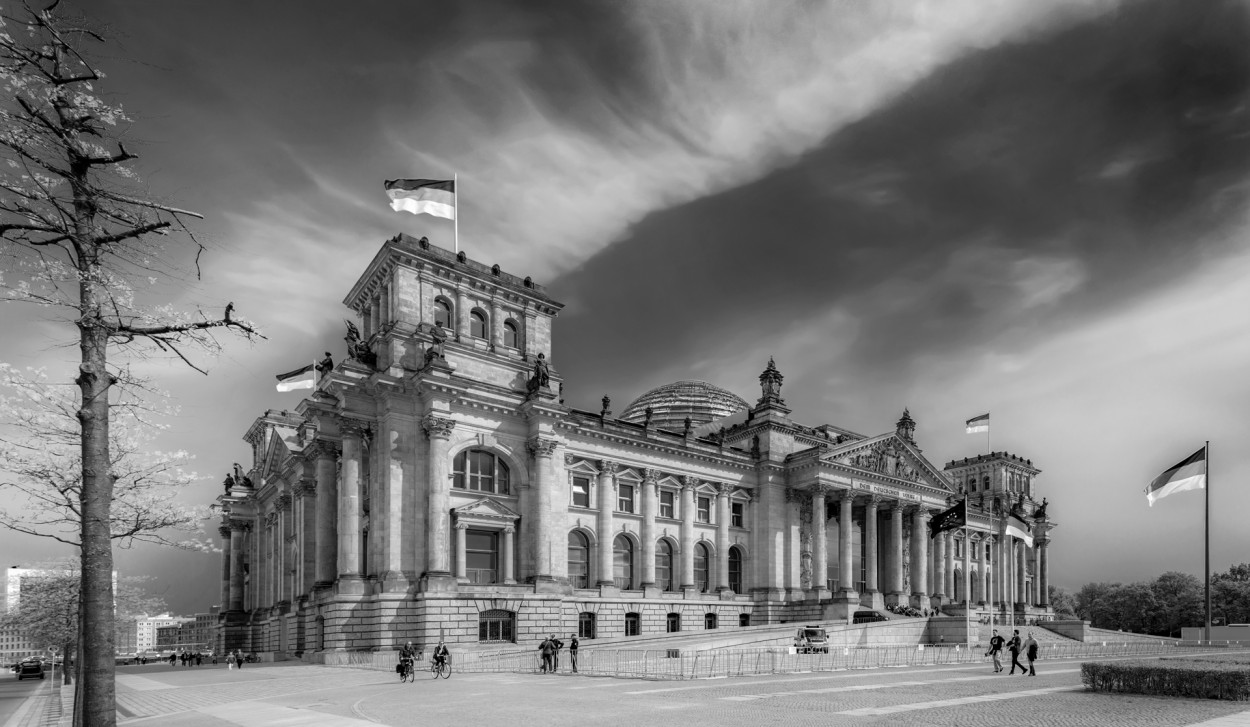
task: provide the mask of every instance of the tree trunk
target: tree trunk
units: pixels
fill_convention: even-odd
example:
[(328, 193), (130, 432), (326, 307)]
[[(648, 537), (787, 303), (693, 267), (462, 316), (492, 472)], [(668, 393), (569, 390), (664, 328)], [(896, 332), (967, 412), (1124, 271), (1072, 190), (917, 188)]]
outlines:
[[(78, 688), (82, 694), (81, 723), (93, 727), (112, 727), (116, 724), (113, 610), (113, 560), (111, 546), (110, 512), (114, 481), (110, 465), (108, 429), (109, 415), (109, 389), (113, 381), (106, 367), (108, 332), (101, 324), (101, 305), (105, 299), (96, 251), (89, 244), (79, 247), (87, 261), (79, 268), (85, 272), (80, 285), (81, 316), (79, 320), (81, 357), (80, 371), (77, 381), (81, 389), (82, 405), (78, 415), (81, 422), (83, 478), (80, 496), (82, 528), (81, 537), (82, 671)], [(80, 215), (80, 230), (87, 232), (90, 228)]]

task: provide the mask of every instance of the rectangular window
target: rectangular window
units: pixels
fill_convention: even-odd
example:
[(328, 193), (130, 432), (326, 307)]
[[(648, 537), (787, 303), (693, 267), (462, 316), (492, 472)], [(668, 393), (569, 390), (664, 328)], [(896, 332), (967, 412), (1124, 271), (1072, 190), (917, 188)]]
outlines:
[(588, 508), (590, 505), (590, 478), (574, 476), (572, 479), (572, 505), (578, 507), (584, 507)]
[(711, 498), (707, 497), (697, 497), (697, 521), (704, 523), (711, 523)]
[(745, 504), (740, 502), (731, 503), (731, 526), (740, 528), (745, 527)]
[(497, 533), (489, 531), (469, 530), (466, 533), (466, 575), (471, 583), (488, 584), (496, 582), (497, 562)]
[(675, 518), (675, 509), (674, 505), (675, 499), (675, 493), (670, 491), (661, 490), (659, 494), (659, 516), (666, 518)]
[(618, 502), (617, 511), (625, 513), (634, 513), (634, 487), (631, 485), (620, 484), (618, 487)]

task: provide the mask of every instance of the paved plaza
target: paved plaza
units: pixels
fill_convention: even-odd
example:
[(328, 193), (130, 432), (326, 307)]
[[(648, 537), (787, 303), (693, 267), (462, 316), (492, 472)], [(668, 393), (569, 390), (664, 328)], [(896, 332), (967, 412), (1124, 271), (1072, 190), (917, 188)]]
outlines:
[[(1079, 660), (1044, 662), (1037, 678), (990, 673), (984, 665), (865, 670), (690, 681), (653, 681), (538, 674), (454, 674), (449, 680), (432, 680), (424, 674), (414, 683), (399, 683), (387, 672), (281, 663), (229, 671), (223, 666), (193, 668), (154, 666), (118, 673), (119, 724), (170, 727), (311, 727), (434, 724), (585, 727), (589, 725), (753, 725), (783, 723), (787, 725), (1055, 725), (1064, 727), (1159, 726), (1250, 727), (1250, 704), (1088, 693), (1080, 684)], [(4, 727), (56, 724), (38, 696)]]

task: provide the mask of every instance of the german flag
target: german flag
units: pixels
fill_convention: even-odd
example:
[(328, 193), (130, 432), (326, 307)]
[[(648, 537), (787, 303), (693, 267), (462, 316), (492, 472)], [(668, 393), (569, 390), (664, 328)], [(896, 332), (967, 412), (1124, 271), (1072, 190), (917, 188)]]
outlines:
[(1182, 461), (1166, 470), (1152, 481), (1145, 491), (1149, 503), (1152, 507), (1154, 501), (1176, 492), (1205, 488), (1207, 476), (1207, 452), (1205, 446)]

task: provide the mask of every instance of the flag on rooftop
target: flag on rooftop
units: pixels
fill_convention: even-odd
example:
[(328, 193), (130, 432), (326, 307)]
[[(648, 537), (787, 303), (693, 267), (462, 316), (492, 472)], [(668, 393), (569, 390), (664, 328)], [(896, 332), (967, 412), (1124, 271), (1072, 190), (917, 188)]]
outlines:
[(1184, 460), (1166, 470), (1153, 480), (1146, 489), (1148, 504), (1152, 506), (1154, 501), (1176, 492), (1205, 488), (1207, 476), (1207, 451), (1205, 446)]
[(277, 375), (277, 391), (282, 392), (304, 389), (314, 389), (316, 385), (316, 373), (314, 364), (309, 364), (299, 369), (283, 374)]
[(385, 188), (393, 210), (410, 212), (414, 214), (428, 214), (454, 220), (456, 220), (455, 180), (441, 180), (421, 179), (409, 180), (385, 180)]
[(1028, 547), (1033, 547), (1033, 538), (1030, 532), (1031, 527), (1016, 510), (1012, 510), (1007, 518), (1006, 525), (1006, 534), (1017, 538), (1025, 542)]
[(987, 413), (974, 417), (966, 421), (966, 432), (970, 434), (989, 431), (989, 423), (990, 415), (987, 411)]
[(966, 497), (956, 505), (934, 516), (929, 523), (931, 539), (944, 531), (966, 526), (967, 518)]

